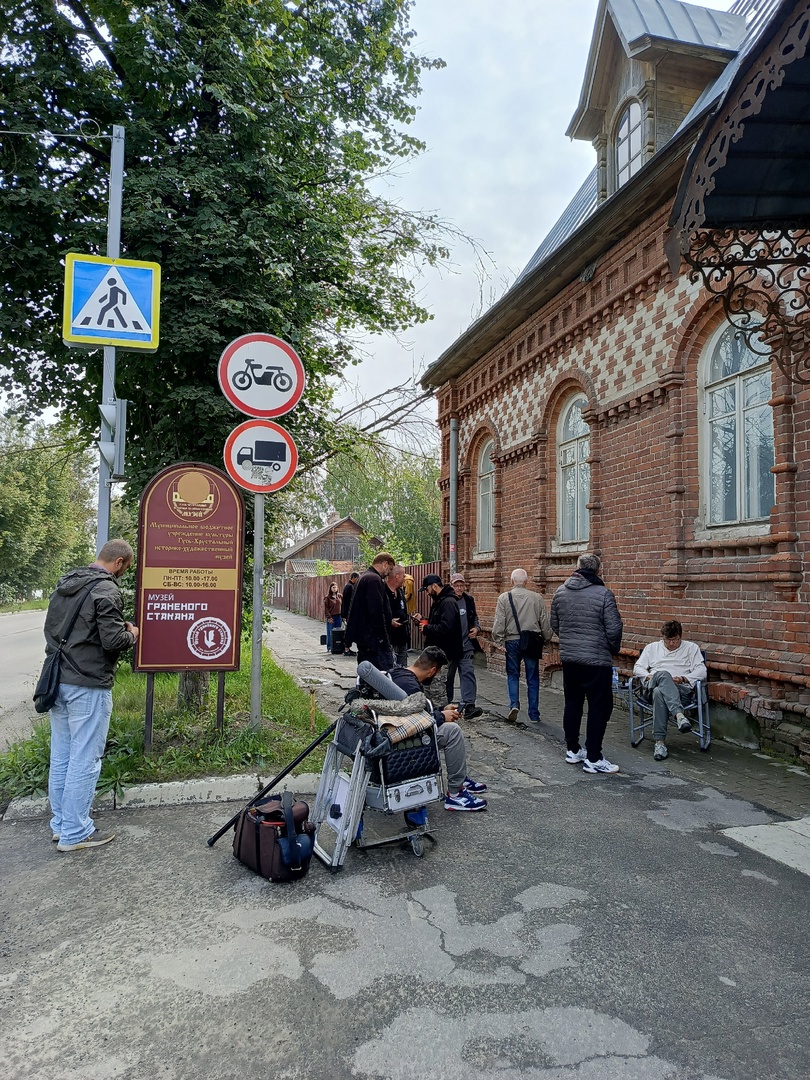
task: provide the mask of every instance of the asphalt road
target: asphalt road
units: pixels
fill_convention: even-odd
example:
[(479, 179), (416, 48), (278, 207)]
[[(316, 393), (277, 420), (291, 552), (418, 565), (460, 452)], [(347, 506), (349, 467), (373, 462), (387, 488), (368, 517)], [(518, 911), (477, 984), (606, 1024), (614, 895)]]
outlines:
[(25, 611), (17, 613), (0, 615), (0, 714), (0, 749), (4, 749), (17, 740), (26, 738), (31, 734), (33, 722), (37, 718), (31, 698), (44, 658), (44, 645), (43, 628), (45, 616), (45, 611)]
[[(96, 820), (119, 834), (105, 849), (59, 855), (43, 820), (0, 826), (0, 1055), (2, 1080), (203, 1080), (350, 1080), (807, 1080), (810, 1059), (807, 876), (727, 839), (721, 829), (776, 820), (775, 813), (678, 776), (630, 750), (616, 776), (592, 777), (565, 763), (557, 735), (484, 722), (470, 730), (470, 771), (491, 786), (486, 814), (449, 814), (437, 803), (429, 808), (438, 843), (420, 859), (400, 846), (349, 852), (343, 871), (333, 875), (317, 862), (304, 882), (276, 886), (253, 875), (232, 857), (228, 834), (211, 850), (204, 842), (231, 815), (233, 807), (206, 805), (109, 812)], [(366, 828), (390, 829), (391, 819), (367, 811)]]

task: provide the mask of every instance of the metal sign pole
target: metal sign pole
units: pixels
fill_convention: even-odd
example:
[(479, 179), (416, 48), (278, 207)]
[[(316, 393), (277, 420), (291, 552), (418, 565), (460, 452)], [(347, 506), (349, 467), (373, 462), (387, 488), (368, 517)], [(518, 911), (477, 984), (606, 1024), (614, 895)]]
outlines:
[(262, 683), (261, 676), (263, 641), (263, 615), (264, 599), (263, 595), (265, 498), (264, 494), (255, 494), (254, 499), (254, 543), (253, 594), (252, 645), (251, 672), (251, 727), (256, 730), (261, 726), (262, 716), (262, 704), (261, 697)]
[[(109, 192), (107, 246), (107, 257), (113, 259), (120, 258), (120, 248), (125, 131), (124, 126), (114, 125), (112, 133)], [(111, 469), (103, 453), (99, 454), (98, 520), (96, 554), (110, 537)], [(116, 347), (105, 346), (103, 363), (102, 406), (116, 406), (115, 379)], [(113, 438), (113, 432), (108, 421), (102, 412), (101, 431), (101, 443), (110, 443)]]

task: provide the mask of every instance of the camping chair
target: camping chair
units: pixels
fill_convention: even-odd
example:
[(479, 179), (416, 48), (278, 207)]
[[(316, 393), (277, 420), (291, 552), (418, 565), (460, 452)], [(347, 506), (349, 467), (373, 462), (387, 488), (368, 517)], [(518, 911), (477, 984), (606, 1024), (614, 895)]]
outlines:
[[(630, 727), (630, 742), (635, 749), (644, 738), (646, 730), (653, 722), (653, 708), (652, 701), (642, 689), (642, 680), (637, 676), (630, 676), (627, 684)], [(700, 750), (705, 752), (709, 749), (711, 742), (711, 728), (708, 693), (705, 681), (700, 680), (696, 683), (691, 695), (681, 707), (681, 711), (692, 721), (692, 734), (698, 738)], [(705, 651), (701, 651), (705, 662)], [(674, 725), (674, 721), (670, 718), (669, 723)]]

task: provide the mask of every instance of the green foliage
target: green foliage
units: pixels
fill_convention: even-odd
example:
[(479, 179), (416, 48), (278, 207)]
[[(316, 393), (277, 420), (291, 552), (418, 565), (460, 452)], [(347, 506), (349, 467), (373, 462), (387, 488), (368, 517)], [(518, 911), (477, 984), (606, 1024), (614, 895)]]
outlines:
[(314, 0), (294, 5), (281, 0), (7, 0), (1, 34), (0, 107), (4, 127), (33, 135), (0, 134), (0, 363), (6, 370), (5, 387), (29, 414), (57, 405), (74, 419), (88, 441), (96, 434), (102, 369), (102, 351), (66, 350), (60, 340), (62, 260), (67, 251), (104, 252), (110, 129), (114, 123), (127, 127), (121, 255), (156, 261), (162, 265), (161, 344), (156, 357), (133, 353), (120, 357), (116, 390), (129, 404), (127, 460), (130, 492), (135, 494), (159, 468), (185, 458), (220, 465), (224, 438), (240, 418), (218, 390), (217, 359), (228, 341), (251, 330), (271, 331), (290, 341), (302, 357), (308, 378), (305, 400), (285, 422), (298, 444), (302, 468), (342, 440), (329, 408), (336, 376), (352, 362), (355, 333), (395, 331), (428, 318), (413, 285), (414, 266), (447, 258), (442, 229), (434, 218), (406, 211), (369, 191), (367, 180), (421, 147), (407, 132), (422, 69), (441, 64), (414, 54), (408, 21), (410, 0)]
[(439, 553), (441, 496), (437, 485), (440, 471), (436, 453), (414, 455), (377, 443), (358, 445), (350, 452), (337, 455), (327, 463), (325, 477), (319, 488), (324, 506), (334, 509), (341, 517), (350, 515), (364, 526), (367, 535), (360, 538), (362, 560), (369, 565), (374, 556), (373, 536), (383, 541), (383, 548), (405, 565), (437, 559)]
[[(241, 671), (226, 674), (225, 724), (221, 733), (215, 728), (215, 691), (201, 713), (176, 709), (177, 675), (156, 675), (153, 750), (147, 757), (143, 743), (146, 676), (133, 673), (127, 663), (120, 666), (116, 680), (112, 718), (97, 790), (120, 792), (125, 784), (163, 781), (247, 771), (268, 772), (286, 764), (316, 737), (310, 730), (309, 697), (286, 672), (276, 666), (265, 650), (262, 663), (262, 699), (266, 709), (261, 730), (250, 729), (250, 671), (249, 650), (244, 650)], [(44, 794), (47, 788), (50, 736), (48, 720), (39, 720), (31, 738), (0, 753), (0, 808), (12, 797)], [(323, 753), (315, 752), (305, 768), (317, 771), (323, 762)], [(320, 712), (316, 718), (318, 732), (329, 723)]]
[(316, 559), (315, 572), (317, 576), (322, 577), (333, 576), (335, 573), (332, 563), (326, 560)]
[(91, 561), (91, 534), (93, 512), (89, 454), (78, 443), (75, 435), (63, 425), (47, 426), (41, 423), (24, 426), (11, 417), (0, 414), (0, 603), (6, 604), (31, 597), (36, 590), (49, 592), (65, 569)]

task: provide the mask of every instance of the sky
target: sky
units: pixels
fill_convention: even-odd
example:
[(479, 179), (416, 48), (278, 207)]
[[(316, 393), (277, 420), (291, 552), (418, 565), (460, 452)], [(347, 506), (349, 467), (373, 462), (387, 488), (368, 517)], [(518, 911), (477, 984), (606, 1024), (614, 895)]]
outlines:
[[(407, 208), (434, 212), (467, 235), (475, 238), (491, 259), (488, 281), (481, 283), (472, 249), (454, 244), (452, 272), (426, 272), (420, 283), (421, 300), (435, 316), (430, 323), (409, 330), (396, 341), (389, 338), (368, 339), (364, 348), (369, 355), (351, 376), (363, 398), (401, 382), (414, 371), (424, 370), (513, 282), (595, 164), (595, 152), (588, 141), (571, 141), (564, 135), (578, 102), (599, 0), (417, 0), (410, 16), (418, 51), (445, 59), (446, 68), (423, 73), (418, 115), (410, 130), (428, 146), (424, 155), (399, 167), (398, 176), (385, 182), (384, 193)], [(701, 6), (728, 11), (732, 0), (702, 0)]]

